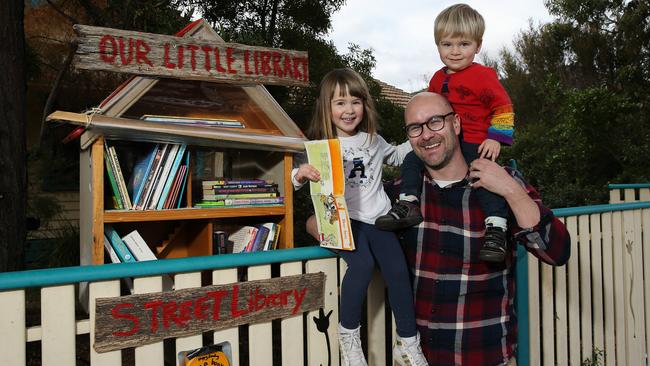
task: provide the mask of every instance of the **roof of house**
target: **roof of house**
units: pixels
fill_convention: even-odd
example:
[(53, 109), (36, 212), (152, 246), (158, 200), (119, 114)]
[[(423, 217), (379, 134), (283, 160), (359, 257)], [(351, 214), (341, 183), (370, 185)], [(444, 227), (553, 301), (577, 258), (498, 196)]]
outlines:
[(383, 97), (397, 105), (403, 107), (405, 107), (408, 102), (411, 98), (412, 94), (405, 91), (382, 81), (377, 79), (374, 80), (380, 85), (381, 89), (381, 93)]

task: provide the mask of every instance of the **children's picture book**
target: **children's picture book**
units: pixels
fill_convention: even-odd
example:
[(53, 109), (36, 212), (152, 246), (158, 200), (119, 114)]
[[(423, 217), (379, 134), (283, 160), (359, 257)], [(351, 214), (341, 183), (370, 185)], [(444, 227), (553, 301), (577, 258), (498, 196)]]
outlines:
[(338, 139), (330, 139), (305, 142), (309, 163), (319, 170), (322, 179), (317, 182), (310, 182), (310, 192), (318, 228), (320, 246), (331, 249), (348, 250), (355, 250), (351, 226), (345, 198), (345, 183), (340, 145)]

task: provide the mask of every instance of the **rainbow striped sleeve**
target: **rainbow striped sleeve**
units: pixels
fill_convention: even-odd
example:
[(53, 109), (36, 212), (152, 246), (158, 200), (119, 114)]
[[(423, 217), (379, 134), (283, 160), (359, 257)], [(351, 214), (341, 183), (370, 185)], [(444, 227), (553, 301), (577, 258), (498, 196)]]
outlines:
[(514, 114), (512, 105), (508, 105), (504, 106), (498, 107), (494, 110), (488, 131), (488, 135), (487, 138), (495, 140), (507, 145), (512, 145), (514, 132)]

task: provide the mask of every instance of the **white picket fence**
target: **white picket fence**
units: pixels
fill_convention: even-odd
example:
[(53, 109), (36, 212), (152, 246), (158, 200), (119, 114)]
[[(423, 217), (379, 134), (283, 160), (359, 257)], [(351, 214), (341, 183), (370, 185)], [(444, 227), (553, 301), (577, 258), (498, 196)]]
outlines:
[[(632, 366), (647, 365), (647, 351), (650, 347), (650, 204), (637, 202), (639, 208), (629, 209), (630, 204), (623, 210), (620, 205), (605, 207), (594, 206), (580, 215), (575, 209), (560, 209), (555, 211), (566, 224), (572, 239), (571, 257), (567, 265), (555, 268), (541, 264), (530, 255), (528, 258), (530, 365), (568, 365), (577, 366), (588, 360), (594, 362), (594, 353), (598, 353), (599, 363), (585, 363), (589, 365), (627, 365)], [(610, 203), (617, 204), (624, 202), (650, 201), (650, 188), (616, 188), (611, 190)]]
[[(646, 353), (650, 346), (650, 301), (645, 300), (650, 291), (650, 270), (650, 202), (615, 204), (621, 201), (650, 201), (650, 188), (637, 190), (625, 189), (623, 199), (613, 189), (611, 205), (554, 210), (567, 226), (572, 238), (572, 255), (568, 265), (561, 267), (544, 266), (528, 255), (528, 294), (519, 293), (528, 303), (529, 318), (519, 320), (529, 340), (519, 348), (527, 348), (528, 359), (518, 358), (518, 365), (579, 365), (587, 359), (592, 359), (594, 350), (604, 352), (600, 365), (647, 365)], [(294, 260), (273, 264), (257, 264), (243, 267), (248, 280), (267, 279), (275, 275), (284, 276), (322, 271), (326, 274), (325, 295), (325, 311), (333, 310), (328, 330), (329, 352), (325, 335), (318, 330), (312, 318), (319, 316), (316, 311), (278, 321), (251, 325), (142, 346), (127, 350), (97, 353), (91, 347), (94, 336), (94, 298), (120, 296), (120, 279), (89, 280), (90, 315), (81, 319), (76, 309), (78, 283), (62, 281), (54, 285), (42, 285), (37, 278), (31, 284), (16, 289), (2, 282), (12, 274), (0, 274), (0, 344), (1, 364), (16, 365), (37, 364), (48, 365), (68, 365), (85, 364), (87, 359), (91, 365), (164, 365), (173, 363), (177, 352), (229, 340), (233, 351), (232, 365), (339, 365), (337, 336), (339, 283), (345, 270), (344, 262), (324, 254), (316, 259)], [(370, 365), (391, 365), (390, 352), (394, 327), (386, 313), (384, 285), (378, 273), (371, 283), (367, 303), (367, 323), (363, 337)], [(170, 270), (174, 275), (175, 289), (199, 287), (202, 281), (202, 270)], [(135, 293), (159, 292), (163, 289), (161, 276), (134, 278)], [(238, 282), (238, 268), (210, 269), (213, 285)], [(26, 325), (27, 302), (35, 290), (40, 292), (40, 323)], [(292, 251), (316, 250), (321, 248), (299, 248)], [(69, 270), (79, 272), (79, 267)]]

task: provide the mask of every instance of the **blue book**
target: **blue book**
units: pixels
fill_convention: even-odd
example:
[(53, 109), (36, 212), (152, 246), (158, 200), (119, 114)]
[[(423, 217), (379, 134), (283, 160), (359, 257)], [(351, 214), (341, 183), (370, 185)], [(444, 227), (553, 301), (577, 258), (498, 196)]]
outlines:
[(178, 200), (176, 206), (176, 208), (180, 208), (184, 193), (186, 184), (187, 184), (187, 178), (190, 173), (189, 174), (189, 170), (190, 164), (189, 166), (190, 158), (190, 153), (186, 154), (186, 159), (185, 164), (187, 167), (185, 175), (179, 195)]
[(255, 237), (253, 244), (252, 244), (250, 252), (264, 251), (263, 250), (264, 246), (270, 231), (268, 227), (261, 225), (256, 225), (256, 226), (258, 230)]
[(138, 201), (143, 190), (145, 184), (146, 178), (149, 174), (159, 145), (157, 143), (150, 152), (141, 159), (135, 163), (132, 174), (130, 182), (130, 186), (132, 189), (131, 195), (134, 197), (133, 202), (134, 207)]
[(120, 237), (118, 233), (114, 230), (112, 226), (108, 225), (104, 225), (105, 236), (108, 238), (111, 244), (117, 255), (122, 263), (131, 262), (135, 262), (136, 260), (126, 245)]
[(182, 143), (179, 147), (170, 170), (161, 195), (156, 208), (159, 210), (163, 208), (165, 202), (168, 195), (173, 182), (177, 174), (179, 167), (184, 155), (187, 145)]

